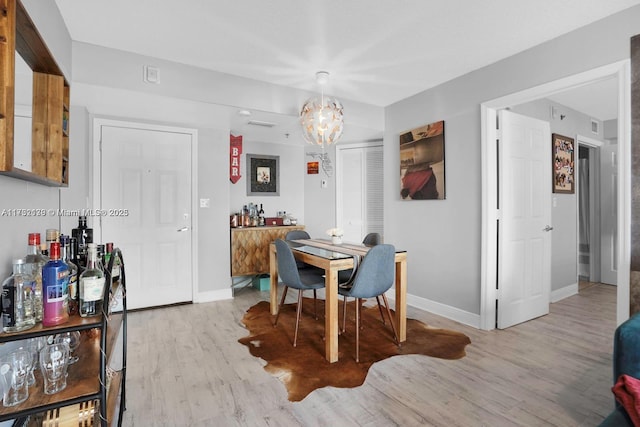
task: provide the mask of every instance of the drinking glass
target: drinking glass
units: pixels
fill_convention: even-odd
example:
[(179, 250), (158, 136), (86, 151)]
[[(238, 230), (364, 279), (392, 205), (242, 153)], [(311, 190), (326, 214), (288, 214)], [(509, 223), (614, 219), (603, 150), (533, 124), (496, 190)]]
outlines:
[(28, 374), (27, 379), (28, 386), (33, 386), (35, 383), (35, 379), (34, 372), (36, 367), (38, 363), (37, 362), (39, 352), (38, 345), (28, 340), (27, 343), (17, 348), (17, 350), (21, 350), (26, 351), (30, 354), (29, 366), (29, 370)]
[(27, 378), (31, 364), (31, 355), (28, 351), (20, 350), (16, 350), (0, 358), (0, 374), (4, 388), (3, 405), (8, 407), (17, 405), (27, 400), (29, 396), (28, 387), (28, 382)]
[(66, 378), (69, 355), (69, 346), (65, 343), (55, 343), (43, 347), (39, 355), (40, 367), (44, 381), (44, 394), (54, 394), (66, 388), (67, 383)]
[(79, 331), (69, 331), (71, 332), (66, 332), (55, 335), (54, 339), (54, 343), (66, 343), (69, 348), (69, 359), (68, 364), (72, 364), (77, 362), (80, 358), (77, 356), (73, 356), (72, 353), (77, 349), (80, 344), (81, 335)]

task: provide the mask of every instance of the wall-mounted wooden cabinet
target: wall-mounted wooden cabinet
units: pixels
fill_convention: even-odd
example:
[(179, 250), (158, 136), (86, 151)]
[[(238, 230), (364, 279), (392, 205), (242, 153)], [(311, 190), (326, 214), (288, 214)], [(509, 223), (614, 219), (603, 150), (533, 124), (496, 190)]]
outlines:
[[(0, 110), (0, 173), (51, 186), (68, 186), (69, 152), (69, 101), (70, 87), (20, 0), (0, 0), (0, 42)], [(33, 72), (32, 132), (30, 141), (16, 141), (14, 132), (15, 58), (16, 53), (20, 55)], [(16, 143), (31, 144), (31, 170), (19, 169), (14, 163), (14, 147)]]

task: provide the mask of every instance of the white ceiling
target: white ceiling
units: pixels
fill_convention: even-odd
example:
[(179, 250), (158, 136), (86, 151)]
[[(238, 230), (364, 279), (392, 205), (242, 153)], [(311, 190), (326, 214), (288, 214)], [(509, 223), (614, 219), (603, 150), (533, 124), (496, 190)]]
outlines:
[(627, 8), (639, 4), (640, 0), (538, 0), (534, 1), (494, 0), (326, 0), (319, 2), (292, 0), (238, 0), (234, 1), (176, 0), (55, 0), (74, 40), (142, 54), (277, 84), (308, 90), (317, 90), (313, 75), (320, 69), (331, 72), (330, 86), (324, 91), (339, 97), (381, 106), (385, 106)]

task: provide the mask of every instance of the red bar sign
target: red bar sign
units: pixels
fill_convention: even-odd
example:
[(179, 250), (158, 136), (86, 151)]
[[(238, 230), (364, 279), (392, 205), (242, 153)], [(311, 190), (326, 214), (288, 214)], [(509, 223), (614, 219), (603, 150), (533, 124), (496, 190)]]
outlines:
[(242, 136), (238, 136), (230, 135), (230, 180), (234, 185), (241, 178), (240, 169), (240, 157), (242, 153)]

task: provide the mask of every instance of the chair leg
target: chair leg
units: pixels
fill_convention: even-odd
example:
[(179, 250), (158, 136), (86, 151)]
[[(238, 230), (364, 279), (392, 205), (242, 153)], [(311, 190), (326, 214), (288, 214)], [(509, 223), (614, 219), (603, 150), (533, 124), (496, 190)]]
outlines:
[(315, 320), (318, 320), (317, 309), (317, 302), (316, 289), (313, 290), (314, 296), (314, 314)]
[(400, 345), (399, 339), (398, 337), (392, 317), (390, 311), (388, 301), (385, 294), (382, 294), (382, 295), (386, 309), (390, 322), (394, 336), (396, 342), (399, 347)]
[(356, 363), (359, 363), (359, 335), (360, 335), (359, 331), (360, 329), (358, 325), (360, 324), (360, 308), (361, 300), (359, 297), (357, 300), (355, 311), (356, 310), (355, 314), (356, 320), (356, 352)]
[(347, 306), (347, 298), (345, 295), (343, 298), (343, 318), (342, 331), (341, 331), (343, 334), (346, 330), (346, 324)]
[(298, 302), (297, 309), (296, 322), (295, 329), (293, 346), (296, 347), (297, 345), (297, 338), (299, 325), (300, 317), (302, 309), (302, 301), (303, 291), (300, 289), (298, 292)]
[(381, 319), (383, 324), (386, 324), (386, 321), (383, 314), (382, 306), (380, 302), (379, 296), (376, 296), (376, 299), (379, 310), (381, 317)]
[[(359, 299), (361, 298), (357, 299), (357, 306), (359, 306), (360, 312), (360, 313), (362, 312), (363, 302), (364, 302), (363, 299)], [(356, 322), (358, 329), (363, 329), (362, 320), (360, 315), (360, 318), (358, 322)]]
[(288, 288), (288, 286), (284, 286), (284, 288), (281, 300), (276, 317), (274, 325), (274, 327), (276, 327), (278, 322), (279, 315), (285, 300), (287, 294)]

